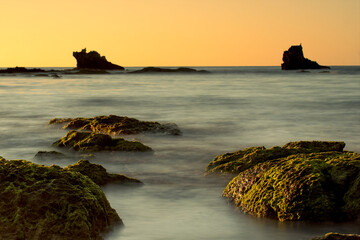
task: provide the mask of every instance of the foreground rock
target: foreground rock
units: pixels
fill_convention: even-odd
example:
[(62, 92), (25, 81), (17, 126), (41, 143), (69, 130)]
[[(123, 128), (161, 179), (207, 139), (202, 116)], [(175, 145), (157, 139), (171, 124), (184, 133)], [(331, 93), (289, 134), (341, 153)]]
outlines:
[(204, 70), (198, 70), (190, 68), (182, 67), (174, 69), (168, 68), (150, 67), (146, 67), (142, 69), (130, 72), (128, 73), (209, 73), (208, 71)]
[(46, 71), (38, 68), (36, 68), (28, 69), (24, 67), (16, 67), (14, 68), (8, 68), (4, 70), (0, 70), (0, 73), (11, 73), (9, 74), (18, 73), (35, 73), (44, 72)]
[(77, 239), (81, 240), (102, 239), (100, 234), (108, 229), (115, 224), (122, 224), (122, 221), (114, 209), (112, 209), (106, 197), (98, 185), (85, 176), (80, 173), (72, 171), (68, 171), (54, 165), (49, 167), (39, 165), (23, 160), (16, 160), (10, 161), (0, 158), (0, 239), (6, 239), (10, 240), (21, 239), (42, 239), (46, 240), (55, 239), (61, 239), (68, 240)]
[(110, 116), (99, 116), (92, 118), (57, 118), (50, 120), (49, 124), (65, 124), (64, 129), (81, 130), (85, 130), (95, 132), (117, 135), (124, 134), (138, 134), (144, 132), (159, 133), (163, 133), (171, 135), (178, 135), (182, 134), (176, 124), (161, 124), (157, 122), (142, 121), (124, 116), (108, 115)]
[(216, 164), (212, 164), (208, 170), (217, 168), (223, 172), (240, 173), (227, 186), (223, 192), (224, 196), (229, 198), (234, 204), (245, 212), (261, 217), (275, 218), (281, 221), (298, 220), (306, 220), (317, 221), (334, 220), (338, 221), (358, 218), (360, 211), (360, 154), (351, 152), (342, 152), (343, 142), (296, 142), (287, 144), (282, 147), (275, 147), (268, 150), (262, 147), (258, 148), (250, 148), (217, 158)]
[(301, 45), (295, 45), (290, 47), (287, 51), (284, 51), (283, 56), (283, 63), (281, 64), (282, 70), (287, 70), (308, 69), (320, 69), (325, 68), (329, 69), (331, 67), (323, 66), (319, 65), (317, 62), (309, 60), (310, 59), (304, 58), (304, 57)]
[(120, 184), (129, 183), (134, 183), (138, 184), (143, 182), (136, 179), (127, 177), (128, 176), (117, 174), (113, 174), (107, 173), (106, 169), (102, 166), (98, 164), (93, 164), (91, 163), (87, 160), (81, 160), (76, 163), (72, 165), (70, 165), (64, 168), (65, 170), (77, 172), (89, 177), (92, 181), (101, 186), (110, 183), (122, 183)]
[(77, 68), (95, 69), (116, 70), (123, 70), (125, 69), (121, 66), (117, 65), (107, 61), (105, 57), (106, 56), (100, 56), (99, 52), (94, 51), (90, 51), (89, 53), (86, 52), (86, 48), (79, 52), (73, 52), (73, 56), (76, 58), (77, 62)]
[(321, 237), (317, 237), (310, 239), (313, 240), (360, 240), (360, 235), (356, 234), (346, 234), (332, 233), (328, 233)]
[(206, 168), (206, 173), (230, 173), (237, 174), (247, 169), (256, 165), (256, 164), (265, 162), (271, 160), (286, 157), (294, 154), (305, 153), (327, 152), (330, 151), (342, 151), (345, 146), (345, 142), (333, 142), (311, 141), (300, 141), (298, 142), (291, 142), (286, 144), (282, 147), (278, 147), (278, 146), (267, 149), (264, 147), (252, 147), (242, 150), (237, 151), (232, 153), (228, 153), (216, 156), (213, 161), (210, 162)]
[(91, 152), (106, 151), (136, 151), (140, 152), (151, 151), (151, 148), (139, 142), (135, 141), (127, 141), (122, 138), (112, 138), (108, 135), (104, 134), (84, 132), (70, 131), (66, 136), (53, 143), (53, 146), (58, 147), (65, 147), (72, 150), (79, 151), (87, 151)]

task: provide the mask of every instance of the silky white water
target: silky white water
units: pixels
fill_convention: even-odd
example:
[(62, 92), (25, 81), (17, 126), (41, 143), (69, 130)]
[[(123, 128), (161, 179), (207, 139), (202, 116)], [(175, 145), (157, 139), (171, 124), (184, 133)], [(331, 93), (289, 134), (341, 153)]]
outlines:
[(154, 153), (100, 153), (88, 160), (94, 163), (101, 163), (109, 172), (125, 174), (143, 181), (144, 185), (140, 187), (127, 187), (111, 184), (103, 188), (113, 208), (117, 210), (125, 225), (105, 235), (105, 239), (133, 240), (138, 239), (214, 239), (306, 239), (329, 232), (360, 233), (359, 223), (327, 223), (311, 224), (298, 222), (282, 223), (269, 219), (261, 219), (247, 215), (236, 209), (221, 196), (223, 189), (232, 176), (203, 176), (205, 167), (216, 155), (252, 146), (281, 146), (290, 141), (313, 140), (344, 141), (346, 145), (345, 150), (360, 152), (360, 67), (332, 67), (330, 71), (314, 70), (307, 72), (281, 71), (279, 67), (227, 67), (207, 68), (197, 67), (210, 71), (210, 74), (122, 74), (94, 75), (64, 75), (59, 79), (22, 74), (0, 76), (0, 156), (9, 159), (24, 159), (45, 165), (56, 164), (64, 167), (80, 159), (58, 160), (42, 162), (33, 158), (38, 151), (55, 150), (50, 146), (53, 142), (66, 134), (66, 130), (48, 126), (47, 122), (54, 117), (91, 117), (101, 115), (115, 115), (133, 117), (140, 120), (177, 123), (182, 132), (182, 136), (170, 136), (158, 134), (143, 134), (124, 137), (138, 140), (154, 149)]

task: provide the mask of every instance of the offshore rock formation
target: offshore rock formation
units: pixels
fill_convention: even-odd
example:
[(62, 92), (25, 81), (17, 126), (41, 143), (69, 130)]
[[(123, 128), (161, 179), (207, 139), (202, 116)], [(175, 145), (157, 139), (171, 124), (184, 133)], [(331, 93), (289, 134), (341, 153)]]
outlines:
[(73, 56), (76, 58), (77, 62), (77, 68), (99, 69), (114, 70), (123, 70), (125, 69), (121, 66), (117, 65), (107, 61), (105, 57), (106, 56), (100, 56), (99, 52), (94, 51), (90, 51), (89, 53), (86, 52), (86, 48), (79, 52), (73, 52)]
[(182, 134), (176, 124), (171, 123), (165, 124), (161, 124), (157, 122), (142, 121), (124, 116), (108, 115), (110, 116), (99, 116), (92, 118), (57, 118), (50, 120), (48, 124), (67, 124), (63, 127), (66, 129), (91, 131), (97, 133), (103, 133), (116, 135), (125, 134), (138, 134), (144, 132), (159, 133), (163, 133), (171, 135), (178, 135)]
[(298, 220), (308, 220), (315, 221), (355, 219), (359, 217), (360, 209), (360, 154), (351, 152), (343, 152), (344, 142), (293, 142), (280, 147), (275, 147), (268, 149), (261, 147), (256, 147), (218, 156), (207, 168), (208, 172), (239, 173), (227, 186), (223, 192), (224, 196), (229, 198), (236, 206), (246, 212), (256, 216), (275, 218), (281, 221)]
[(287, 70), (308, 69), (320, 69), (325, 68), (329, 69), (331, 67), (323, 66), (319, 65), (317, 62), (309, 60), (310, 59), (304, 58), (304, 57), (301, 44), (300, 45), (296, 45), (292, 46), (286, 51), (284, 51), (283, 56), (283, 62), (281, 65), (282, 70)]
[(198, 70), (190, 68), (182, 67), (174, 69), (168, 68), (150, 67), (145, 67), (145, 68), (138, 70), (136, 70), (128, 73), (209, 73), (208, 71), (204, 70)]
[(70, 165), (64, 168), (64, 170), (72, 171), (74, 172), (78, 172), (84, 175), (89, 177), (92, 181), (101, 186), (110, 183), (122, 183), (120, 184), (129, 183), (136, 183), (138, 184), (143, 182), (133, 178), (130, 178), (124, 175), (107, 173), (106, 169), (102, 166), (98, 164), (93, 164), (91, 163), (87, 160), (81, 160), (76, 163), (72, 165)]
[(360, 235), (356, 234), (346, 234), (332, 233), (328, 233), (321, 237), (317, 237), (310, 239), (313, 240), (360, 240)]
[(8, 68), (4, 70), (0, 70), (0, 73), (12, 73), (10, 74), (15, 73), (32, 73), (45, 72), (45, 70), (37, 68), (28, 69), (24, 67), (17, 67), (13, 68)]
[(137, 141), (128, 141), (121, 138), (111, 138), (109, 135), (97, 133), (69, 131), (66, 136), (60, 139), (53, 143), (53, 146), (58, 147), (65, 147), (77, 151), (87, 151), (91, 152), (106, 151), (135, 151), (140, 152), (151, 151), (151, 148)]
[(46, 240), (55, 239), (61, 239), (68, 240), (77, 239), (81, 240), (102, 239), (100, 234), (116, 224), (123, 224), (116, 211), (110, 205), (105, 195), (97, 184), (96, 184), (87, 177), (77, 172), (65, 170), (57, 166), (53, 165), (49, 167), (32, 163), (24, 160), (14, 160), (10, 161), (0, 158), (0, 239), (16, 240), (17, 239), (42, 239)]

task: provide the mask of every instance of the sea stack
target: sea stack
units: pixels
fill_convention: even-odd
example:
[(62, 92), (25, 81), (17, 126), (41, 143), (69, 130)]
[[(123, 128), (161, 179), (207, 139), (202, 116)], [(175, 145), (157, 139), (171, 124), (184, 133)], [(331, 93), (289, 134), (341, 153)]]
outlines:
[(77, 62), (77, 68), (97, 69), (116, 70), (124, 70), (124, 67), (114, 64), (108, 61), (107, 60), (105, 56), (101, 56), (98, 52), (94, 51), (86, 52), (86, 48), (79, 52), (73, 52), (73, 56), (76, 58)]
[(320, 69), (325, 68), (329, 69), (331, 67), (323, 66), (319, 65), (316, 61), (312, 61), (304, 57), (302, 49), (302, 45), (300, 44), (301, 45), (296, 45), (292, 46), (286, 51), (284, 51), (282, 61), (283, 59), (283, 63), (281, 65), (282, 70), (288, 70), (307, 69)]

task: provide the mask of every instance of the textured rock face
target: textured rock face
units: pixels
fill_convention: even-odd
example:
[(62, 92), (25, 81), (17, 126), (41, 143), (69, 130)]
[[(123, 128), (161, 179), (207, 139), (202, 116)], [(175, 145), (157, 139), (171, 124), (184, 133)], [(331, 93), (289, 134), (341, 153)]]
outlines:
[(63, 127), (66, 129), (91, 131), (93, 132), (111, 134), (115, 135), (128, 134), (138, 134), (142, 132), (161, 133), (172, 135), (178, 135), (182, 134), (176, 124), (171, 123), (165, 124), (161, 124), (157, 122), (141, 121), (133, 118), (111, 115), (107, 116), (99, 116), (92, 118), (57, 118), (50, 120), (49, 124), (67, 124)]
[(127, 141), (122, 138), (111, 138), (109, 135), (93, 133), (85, 132), (70, 131), (66, 136), (53, 143), (53, 146), (58, 147), (65, 147), (77, 151), (87, 151), (91, 152), (104, 151), (141, 151), (139, 152), (151, 151), (151, 148), (139, 142), (135, 141)]
[(343, 152), (344, 142), (320, 142), (293, 142), (280, 147), (275, 147), (268, 149), (261, 147), (254, 147), (228, 154), (218, 156), (208, 167), (207, 171), (215, 172), (239, 173), (227, 186), (223, 192), (224, 196), (229, 198), (237, 207), (248, 213), (261, 217), (275, 218), (281, 221), (300, 220), (308, 220), (315, 221), (356, 219), (360, 212), (360, 154), (351, 152)]
[(328, 233), (321, 237), (317, 237), (310, 239), (313, 240), (360, 240), (360, 235), (356, 234), (346, 234), (332, 233)]
[(105, 57), (106, 56), (99, 56), (101, 55), (97, 52), (95, 51), (91, 51), (87, 54), (86, 49), (84, 49), (80, 52), (73, 52), (73, 56), (76, 58), (77, 62), (77, 67), (80, 68), (97, 69), (118, 70), (123, 70), (125, 69), (121, 66), (117, 65), (107, 61)]
[(142, 182), (139, 180), (122, 175), (118, 174), (113, 174), (107, 173), (106, 169), (100, 165), (98, 164), (93, 164), (91, 163), (87, 160), (81, 160), (76, 163), (77, 164), (70, 165), (64, 168), (64, 170), (79, 172), (84, 175), (89, 177), (92, 181), (101, 186), (106, 184), (109, 183), (136, 183), (138, 184)]
[(317, 152), (338, 151), (342, 151), (345, 146), (345, 142), (335, 142), (313, 141), (300, 141), (296, 142), (291, 142), (286, 144), (282, 147), (274, 147), (267, 149), (264, 147), (253, 147), (231, 153), (228, 153), (216, 156), (213, 161), (210, 162), (206, 168), (206, 173), (213, 173), (217, 172), (222, 173), (230, 173), (237, 174), (255, 165), (266, 161), (280, 158), (289, 156), (293, 154), (302, 153), (313, 153)]
[(36, 164), (23, 160), (18, 160), (8, 161), (0, 157), (0, 239), (6, 239), (10, 240), (21, 239), (41, 239), (45, 240), (56, 239), (62, 239), (66, 240), (75, 239), (85, 240), (96, 239), (102, 239), (100, 233), (106, 230), (114, 224), (123, 224), (115, 210), (110, 205), (100, 187), (87, 177), (77, 172), (65, 170), (57, 166), (52, 166), (48, 167)]
[(287, 70), (306, 69), (315, 69), (330, 68), (328, 67), (319, 65), (317, 62), (304, 58), (302, 47), (301, 45), (296, 45), (298, 46), (292, 46), (286, 51), (284, 51), (283, 56), (283, 63), (281, 64), (282, 70)]

